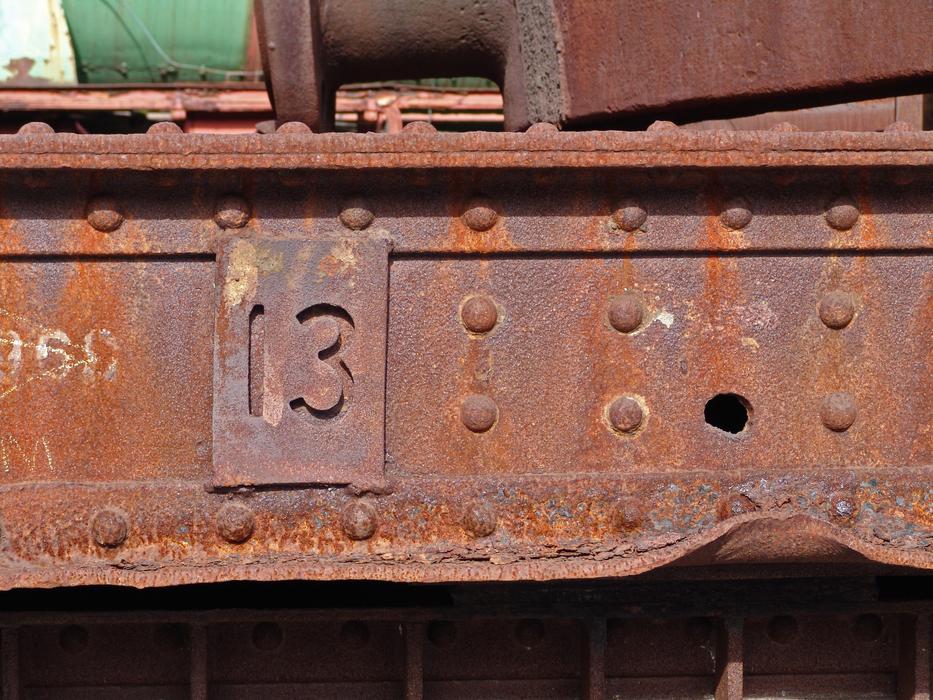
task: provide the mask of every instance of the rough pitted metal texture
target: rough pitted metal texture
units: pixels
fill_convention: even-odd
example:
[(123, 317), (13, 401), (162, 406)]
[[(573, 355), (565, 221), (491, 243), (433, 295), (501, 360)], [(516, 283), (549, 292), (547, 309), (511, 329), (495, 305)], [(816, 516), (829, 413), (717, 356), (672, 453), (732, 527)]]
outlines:
[(930, 378), (933, 139), (926, 133), (685, 132), (663, 127), (640, 133), (437, 134), (425, 129), (394, 135), (315, 135), (290, 127), (266, 136), (218, 137), (163, 133), (110, 137), (55, 134), (36, 126), (0, 139), (0, 485), (0, 584), (4, 588), (98, 583), (144, 586), (243, 579), (357, 579), (428, 582), (604, 578), (656, 570), (797, 564), (933, 569)]

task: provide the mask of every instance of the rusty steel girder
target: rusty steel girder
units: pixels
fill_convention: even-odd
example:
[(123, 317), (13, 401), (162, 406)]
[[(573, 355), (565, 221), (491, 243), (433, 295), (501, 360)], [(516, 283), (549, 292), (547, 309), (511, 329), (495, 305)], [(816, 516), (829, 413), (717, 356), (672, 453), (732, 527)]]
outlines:
[(0, 484), (0, 587), (124, 584), (144, 586), (237, 579), (362, 579), (429, 582), (590, 578), (631, 575), (667, 566), (697, 573), (725, 563), (772, 567), (804, 563), (933, 569), (931, 394), (933, 137), (928, 133), (686, 132), (661, 124), (644, 133), (560, 133), (545, 124), (521, 134), (439, 134), (422, 124), (396, 135), (313, 134), (293, 123), (272, 134), (228, 137), (186, 135), (162, 124), (143, 136), (60, 135), (39, 124), (0, 138)]
[(881, 0), (788, 0), (721, 2), (716, 0), (647, 2), (640, 0), (418, 0), (257, 0), (257, 25), (267, 82), (279, 122), (302, 121), (317, 131), (332, 130), (335, 90), (343, 84), (387, 79), (480, 76), (497, 82), (503, 90), (506, 129), (519, 130), (540, 121), (576, 128), (607, 125), (643, 128), (656, 118), (679, 121), (739, 116), (768, 110), (933, 91), (933, 47), (928, 39), (933, 22), (933, 7), (925, 0), (905, 0), (894, 6)]

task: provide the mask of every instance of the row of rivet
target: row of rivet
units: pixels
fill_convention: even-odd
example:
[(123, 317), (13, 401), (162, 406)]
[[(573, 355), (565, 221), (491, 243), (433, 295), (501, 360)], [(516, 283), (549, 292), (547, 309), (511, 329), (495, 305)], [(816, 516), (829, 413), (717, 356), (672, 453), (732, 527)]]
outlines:
[[(85, 216), (92, 227), (102, 232), (113, 232), (123, 223), (124, 217), (113, 197), (109, 195), (97, 195), (89, 201)], [(233, 229), (245, 227), (251, 216), (251, 207), (245, 199), (232, 193), (221, 198), (215, 209), (214, 220), (222, 229)], [(610, 217), (610, 229), (630, 232), (645, 231), (648, 215), (644, 208), (632, 202), (624, 202)], [(834, 230), (845, 231), (854, 227), (860, 216), (860, 211), (849, 198), (839, 198), (831, 203), (824, 214), (825, 220)], [(354, 198), (346, 202), (337, 219), (348, 229), (358, 231), (368, 228), (376, 217), (373, 211), (363, 200)], [(486, 203), (474, 202), (467, 207), (461, 217), (464, 224), (472, 230), (479, 233), (488, 231), (494, 227), (500, 215)], [(748, 226), (753, 217), (746, 200), (740, 198), (729, 201), (719, 217), (724, 226), (732, 230), (741, 230)]]
[[(244, 503), (228, 502), (218, 510), (215, 520), (217, 534), (231, 544), (243, 544), (251, 538), (255, 530), (255, 516), (253, 510)], [(97, 545), (107, 548), (118, 547), (126, 541), (130, 528), (128, 516), (118, 509), (108, 507), (97, 512), (91, 520), (91, 537)], [(365, 500), (355, 500), (345, 506), (340, 515), (340, 525), (345, 535), (350, 539), (358, 541), (370, 539), (378, 530), (379, 520), (376, 508)], [(475, 500), (466, 504), (460, 524), (468, 533), (478, 538), (488, 537), (497, 530), (498, 518), (495, 507), (486, 500)], [(624, 497), (614, 505), (611, 517), (613, 525), (619, 532), (629, 532), (643, 528), (649, 520), (648, 505), (644, 499)], [(752, 500), (743, 494), (735, 493), (721, 498), (716, 510), (719, 521), (754, 512), (759, 509)], [(859, 507), (857, 502), (850, 494), (838, 492), (831, 495), (828, 501), (828, 512), (833, 518), (850, 519), (857, 514)]]

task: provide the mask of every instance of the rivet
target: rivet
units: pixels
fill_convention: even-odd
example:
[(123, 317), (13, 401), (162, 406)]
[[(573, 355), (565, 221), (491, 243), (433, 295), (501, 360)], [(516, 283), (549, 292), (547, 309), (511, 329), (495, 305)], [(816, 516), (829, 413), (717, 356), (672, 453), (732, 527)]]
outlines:
[(635, 330), (641, 325), (644, 315), (644, 309), (641, 299), (635, 294), (631, 292), (626, 292), (610, 300), (607, 311), (608, 320), (611, 326), (616, 330), (623, 333), (629, 333)]
[(370, 226), (374, 219), (374, 214), (366, 202), (361, 199), (355, 198), (348, 201), (344, 206), (338, 217), (340, 221), (346, 228), (357, 231), (363, 230)]
[(641, 502), (633, 498), (623, 498), (617, 505), (613, 514), (613, 524), (618, 530), (625, 531), (631, 531), (640, 528), (644, 522), (644, 509)]
[(241, 197), (237, 195), (226, 195), (219, 200), (215, 209), (214, 220), (221, 228), (225, 229), (242, 228), (248, 223), (251, 215), (251, 211), (247, 202)]
[(219, 533), (223, 539), (231, 543), (238, 544), (246, 541), (253, 535), (255, 524), (255, 519), (252, 509), (242, 503), (226, 503), (219, 510), (216, 517), (216, 525)]
[(370, 641), (370, 631), (369, 627), (366, 623), (359, 621), (347, 621), (341, 628), (339, 635), (341, 643), (350, 649), (355, 650), (359, 650), (365, 647)]
[(450, 621), (433, 621), (428, 625), (427, 632), (427, 636), (429, 640), (434, 646), (442, 648), (451, 646), (455, 641), (457, 634), (456, 625)]
[(163, 134), (167, 135), (184, 133), (181, 127), (173, 121), (161, 121), (153, 123), (148, 129), (146, 133), (150, 135), (158, 135)]
[(462, 402), (460, 411), (462, 423), (470, 430), (479, 433), (485, 432), (492, 428), (498, 418), (498, 410), (495, 402), (489, 396), (478, 394), (472, 394), (465, 397)]
[(479, 501), (468, 504), (465, 510), (463, 520), (463, 525), (465, 529), (476, 537), (486, 537), (490, 535), (495, 531), (497, 524), (497, 520), (495, 509), (488, 503)]
[(342, 526), (347, 536), (354, 540), (365, 540), (371, 538), (376, 532), (378, 519), (375, 508), (369, 502), (357, 500), (352, 502), (345, 507), (341, 516)]
[(461, 322), (470, 333), (479, 334), (486, 334), (494, 328), (498, 320), (498, 309), (494, 301), (486, 295), (469, 296), (462, 304), (460, 310)]
[(436, 127), (428, 121), (420, 120), (418, 121), (411, 121), (403, 127), (403, 131), (409, 133), (436, 133)]
[(740, 493), (735, 493), (723, 497), (719, 502), (717, 508), (717, 514), (720, 520), (725, 520), (734, 517), (753, 512), (757, 510), (755, 503), (745, 495)]
[(483, 203), (474, 202), (465, 210), (462, 216), (463, 222), (472, 230), (478, 232), (485, 232), (492, 228), (496, 223), (498, 219), (498, 215), (495, 210)]
[(537, 619), (523, 619), (516, 624), (515, 631), (515, 637), (517, 642), (525, 648), (530, 649), (540, 644), (545, 634), (545, 629), (543, 623)]
[(276, 134), (287, 135), (294, 135), (307, 134), (311, 133), (310, 127), (305, 123), (297, 121), (289, 121), (278, 126), (275, 131)]
[(255, 648), (264, 651), (272, 651), (281, 646), (283, 639), (283, 633), (281, 628), (278, 624), (271, 622), (262, 622), (255, 625), (252, 632), (252, 642)]
[(857, 501), (850, 493), (838, 492), (830, 495), (830, 513), (833, 517), (845, 520), (852, 518), (858, 513), (859, 507)]
[(837, 199), (830, 203), (825, 213), (825, 218), (828, 224), (833, 228), (840, 231), (850, 230), (857, 222), (860, 215), (859, 211), (851, 199), (843, 197)]
[(116, 509), (106, 508), (94, 514), (91, 524), (91, 533), (94, 541), (100, 546), (110, 548), (120, 546), (127, 538), (129, 525), (126, 515)]
[(643, 424), (645, 416), (644, 406), (636, 397), (626, 395), (616, 398), (607, 408), (607, 416), (609, 423), (613, 430), (623, 433), (633, 433)]
[(17, 134), (22, 135), (46, 135), (55, 133), (53, 127), (46, 123), (42, 122), (30, 122), (23, 125), (18, 129)]
[(844, 328), (852, 321), (855, 311), (854, 304), (850, 295), (837, 290), (827, 293), (819, 303), (819, 313), (821, 321), (829, 328), (838, 330)]
[(914, 126), (910, 122), (899, 120), (888, 125), (884, 128), (884, 132), (908, 132), (914, 130)]
[(559, 132), (559, 129), (556, 125), (549, 122), (539, 122), (529, 126), (526, 131), (527, 134), (532, 135), (542, 135), (555, 134)]
[(853, 627), (854, 635), (863, 642), (875, 642), (881, 637), (884, 627), (884, 621), (878, 614), (863, 614), (856, 617)]
[(645, 223), (647, 218), (647, 213), (645, 209), (636, 203), (628, 201), (623, 203), (612, 213), (610, 226), (623, 231), (630, 232), (641, 230)]
[(100, 195), (92, 198), (88, 203), (86, 209), (86, 217), (89, 224), (95, 229), (101, 232), (111, 232), (120, 227), (124, 220), (123, 214), (119, 211), (115, 199), (107, 195)]
[(85, 627), (77, 625), (69, 625), (62, 628), (59, 633), (59, 645), (62, 650), (70, 654), (76, 654), (85, 650), (88, 644), (88, 633)]
[(767, 633), (771, 640), (782, 645), (788, 644), (799, 634), (799, 627), (795, 618), (787, 615), (780, 615), (772, 618), (767, 625)]
[(659, 131), (674, 131), (679, 129), (678, 125), (673, 122), (664, 120), (657, 120), (647, 127), (646, 131), (652, 132)]
[(743, 198), (739, 197), (728, 201), (720, 215), (720, 220), (723, 225), (732, 230), (741, 230), (748, 226), (752, 219), (752, 214), (749, 203)]
[(846, 431), (854, 423), (857, 413), (855, 398), (848, 392), (841, 391), (829, 394), (824, 398), (821, 408), (821, 416), (823, 424), (831, 430), (838, 432)]
[(771, 127), (770, 130), (776, 132), (795, 132), (800, 131), (800, 128), (792, 123), (790, 122), (784, 121), (776, 124)]

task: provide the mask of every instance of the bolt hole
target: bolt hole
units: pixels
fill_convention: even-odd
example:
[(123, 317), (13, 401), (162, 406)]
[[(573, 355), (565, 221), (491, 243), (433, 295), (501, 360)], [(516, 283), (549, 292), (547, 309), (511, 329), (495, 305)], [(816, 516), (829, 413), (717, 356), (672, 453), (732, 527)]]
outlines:
[(723, 393), (715, 396), (706, 403), (704, 413), (706, 423), (719, 430), (732, 434), (738, 434), (745, 430), (750, 420), (751, 412), (751, 406), (745, 398), (733, 393)]

